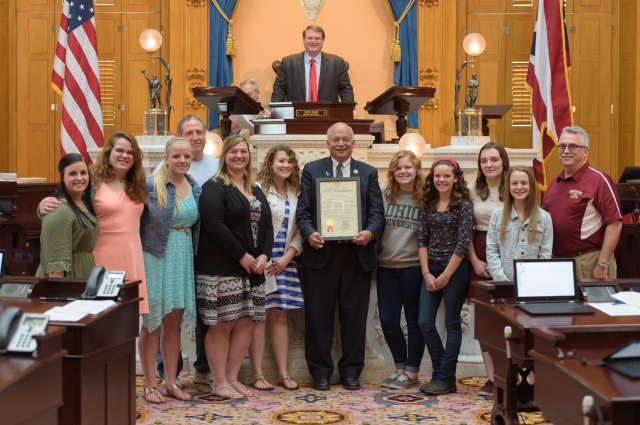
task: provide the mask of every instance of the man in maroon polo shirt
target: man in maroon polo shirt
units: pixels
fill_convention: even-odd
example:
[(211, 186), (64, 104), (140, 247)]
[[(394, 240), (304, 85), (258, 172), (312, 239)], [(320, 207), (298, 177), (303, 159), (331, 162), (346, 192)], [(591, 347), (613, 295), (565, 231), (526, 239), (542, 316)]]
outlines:
[(615, 278), (617, 270), (613, 254), (622, 228), (620, 202), (615, 184), (608, 175), (590, 166), (587, 159), (589, 148), (589, 138), (585, 130), (577, 126), (564, 128), (559, 140), (558, 155), (564, 170), (553, 179), (544, 199), (544, 208), (550, 213), (553, 223), (553, 255), (557, 257), (575, 257), (578, 278), (593, 278), (598, 279)]

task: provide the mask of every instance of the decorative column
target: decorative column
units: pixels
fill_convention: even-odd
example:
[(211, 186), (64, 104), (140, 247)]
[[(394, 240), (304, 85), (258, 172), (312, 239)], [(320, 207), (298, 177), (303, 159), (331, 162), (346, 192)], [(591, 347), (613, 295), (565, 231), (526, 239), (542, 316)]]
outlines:
[(193, 114), (203, 119), (206, 123), (208, 109), (194, 98), (191, 89), (195, 87), (206, 86), (208, 55), (208, 39), (209, 35), (208, 26), (209, 0), (168, 0), (168, 14), (164, 24), (169, 41), (169, 56), (168, 61), (172, 67), (173, 84), (172, 103), (176, 108), (172, 115), (172, 132), (176, 132), (177, 123), (185, 114)]
[(450, 144), (450, 135), (454, 133), (453, 116), (454, 78), (458, 57), (461, 29), (458, 18), (458, 1), (428, 0), (419, 0), (418, 7), (418, 46), (419, 86), (436, 88), (435, 98), (419, 109), (419, 129), (426, 141), (434, 147), (444, 146)]

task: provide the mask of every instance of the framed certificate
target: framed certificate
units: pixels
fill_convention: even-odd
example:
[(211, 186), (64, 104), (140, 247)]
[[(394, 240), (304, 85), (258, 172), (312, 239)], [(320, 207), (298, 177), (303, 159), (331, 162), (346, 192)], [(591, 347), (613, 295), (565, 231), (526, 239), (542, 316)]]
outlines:
[(329, 178), (317, 178), (316, 181), (317, 229), (325, 241), (352, 240), (362, 229), (360, 186), (360, 176), (353, 177)]

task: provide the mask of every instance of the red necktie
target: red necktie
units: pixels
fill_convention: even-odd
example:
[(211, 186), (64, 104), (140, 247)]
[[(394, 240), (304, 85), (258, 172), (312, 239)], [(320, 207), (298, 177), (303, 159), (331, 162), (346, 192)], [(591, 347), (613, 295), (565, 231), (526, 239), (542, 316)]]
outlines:
[(317, 83), (317, 78), (316, 73), (315, 60), (311, 59), (310, 63), (309, 82), (308, 97), (308, 101), (313, 102), (318, 102)]

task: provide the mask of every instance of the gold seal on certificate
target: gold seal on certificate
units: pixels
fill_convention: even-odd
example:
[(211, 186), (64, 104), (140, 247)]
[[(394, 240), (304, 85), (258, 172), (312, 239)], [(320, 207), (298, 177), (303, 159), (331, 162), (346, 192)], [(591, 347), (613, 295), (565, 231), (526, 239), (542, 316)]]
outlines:
[(360, 176), (353, 177), (329, 178), (316, 178), (317, 210), (317, 229), (325, 241), (351, 240), (362, 230), (360, 200)]

